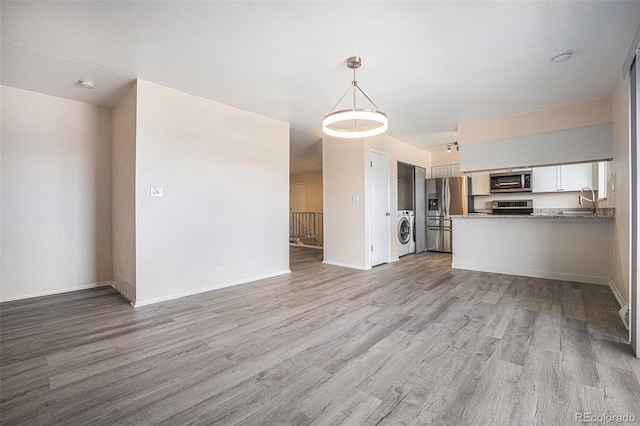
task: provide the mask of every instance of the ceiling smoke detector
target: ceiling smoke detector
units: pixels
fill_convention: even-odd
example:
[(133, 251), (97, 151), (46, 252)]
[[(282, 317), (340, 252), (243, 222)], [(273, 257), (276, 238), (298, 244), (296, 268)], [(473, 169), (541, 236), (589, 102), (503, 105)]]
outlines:
[(565, 52), (554, 57), (550, 60), (554, 63), (563, 63), (568, 61), (572, 58), (573, 54), (573, 52)]
[(82, 88), (87, 89), (94, 89), (96, 85), (95, 86), (95, 82), (88, 80), (86, 80), (82, 79), (78, 81), (78, 83)]

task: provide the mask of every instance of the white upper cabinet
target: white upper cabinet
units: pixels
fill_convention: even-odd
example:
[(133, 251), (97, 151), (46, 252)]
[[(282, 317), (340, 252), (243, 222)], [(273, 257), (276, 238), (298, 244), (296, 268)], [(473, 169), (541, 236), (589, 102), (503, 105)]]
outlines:
[(490, 195), (490, 172), (475, 172), (471, 174), (472, 184), (472, 195)]
[(559, 190), (558, 173), (558, 166), (551, 166), (549, 167), (540, 167), (532, 169), (532, 192), (555, 192)]
[(460, 164), (451, 164), (453, 165), (433, 166), (431, 169), (431, 178), (453, 177), (458, 176), (462, 176), (460, 169)]
[(544, 192), (571, 191), (579, 191), (585, 187), (594, 187), (593, 171), (593, 167), (592, 163), (579, 164), (543, 167), (534, 168), (532, 172), (533, 176), (533, 186), (532, 190), (537, 193)]
[(449, 165), (444, 165), (446, 166), (435, 166), (431, 168), (431, 176), (432, 178), (436, 178), (449, 177), (450, 175), (450, 170)]
[(579, 191), (585, 187), (589, 187), (593, 188), (593, 167), (591, 163), (586, 163), (582, 164), (579, 164), (560, 166), (560, 177), (561, 187), (563, 191)]

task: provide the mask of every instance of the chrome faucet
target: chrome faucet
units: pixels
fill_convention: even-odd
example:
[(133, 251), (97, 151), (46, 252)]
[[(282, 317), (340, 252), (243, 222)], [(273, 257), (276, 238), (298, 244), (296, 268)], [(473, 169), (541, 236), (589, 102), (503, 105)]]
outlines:
[[(592, 188), (588, 187), (585, 187), (581, 189), (579, 197), (578, 204), (583, 204), (582, 201), (585, 200), (591, 202), (592, 212), (592, 213), (595, 217), (596, 213), (596, 201), (595, 194)], [(591, 191), (592, 197), (591, 199), (586, 198), (581, 194), (586, 190), (587, 190)]]

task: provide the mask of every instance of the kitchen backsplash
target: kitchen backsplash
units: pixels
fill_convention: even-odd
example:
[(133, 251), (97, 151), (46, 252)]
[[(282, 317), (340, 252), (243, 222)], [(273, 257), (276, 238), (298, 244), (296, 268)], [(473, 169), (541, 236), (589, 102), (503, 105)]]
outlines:
[[(582, 205), (578, 204), (579, 192), (558, 192), (556, 193), (522, 193), (502, 194), (480, 195), (474, 196), (474, 205), (475, 211), (490, 210), (492, 201), (497, 200), (522, 200), (533, 199), (534, 208), (544, 208), (557, 209), (590, 208), (592, 203), (585, 201)], [(607, 208), (611, 205), (608, 200), (601, 200), (597, 202), (597, 207), (603, 208)], [(590, 198), (591, 193), (584, 195)]]
[[(588, 215), (591, 211), (591, 208), (583, 208), (580, 205), (579, 208), (534, 208), (533, 213), (535, 215), (549, 215), (560, 214), (568, 212), (583, 212)], [(596, 214), (599, 216), (608, 217), (615, 217), (615, 208), (599, 208), (599, 206), (596, 210)], [(492, 211), (489, 207), (489, 209), (476, 209), (476, 213), (491, 213)]]

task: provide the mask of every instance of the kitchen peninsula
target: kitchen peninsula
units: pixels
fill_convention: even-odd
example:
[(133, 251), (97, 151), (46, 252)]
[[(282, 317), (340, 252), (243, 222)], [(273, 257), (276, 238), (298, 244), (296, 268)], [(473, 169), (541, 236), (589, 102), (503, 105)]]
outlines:
[(599, 210), (595, 216), (589, 212), (536, 211), (531, 215), (509, 215), (471, 214), (453, 217), (453, 249), (452, 268), (462, 269), (598, 284), (610, 284), (610, 247), (613, 209)]

